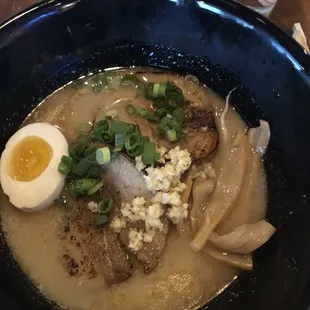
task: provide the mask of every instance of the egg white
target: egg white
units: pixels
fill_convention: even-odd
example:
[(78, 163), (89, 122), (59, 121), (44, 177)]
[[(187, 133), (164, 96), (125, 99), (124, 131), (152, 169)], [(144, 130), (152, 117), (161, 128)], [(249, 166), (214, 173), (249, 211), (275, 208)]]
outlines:
[[(65, 177), (58, 172), (58, 165), (63, 155), (68, 155), (68, 144), (62, 133), (55, 127), (46, 123), (35, 123), (26, 126), (17, 131), (9, 140), (1, 156), (0, 165), (0, 178), (3, 191), (9, 198), (10, 202), (16, 207), (24, 211), (31, 212), (41, 210), (51, 205), (56, 198), (58, 198), (64, 186), (65, 181)], [(50, 145), (53, 153), (49, 163), (45, 170), (36, 178), (30, 181), (23, 182), (15, 180), (10, 177), (10, 165), (11, 155), (14, 148), (23, 138), (34, 136), (41, 138)]]

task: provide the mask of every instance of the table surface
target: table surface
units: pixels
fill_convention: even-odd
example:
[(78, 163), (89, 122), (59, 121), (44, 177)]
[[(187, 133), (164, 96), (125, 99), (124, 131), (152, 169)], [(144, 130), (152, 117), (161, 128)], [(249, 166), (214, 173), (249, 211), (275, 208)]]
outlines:
[[(290, 31), (294, 23), (299, 22), (301, 23), (307, 38), (310, 43), (310, 0), (279, 0), (273, 12), (270, 17), (271, 20), (285, 31)], [(35, 0), (0, 0), (0, 22), (12, 15), (17, 13), (28, 6), (38, 1)]]

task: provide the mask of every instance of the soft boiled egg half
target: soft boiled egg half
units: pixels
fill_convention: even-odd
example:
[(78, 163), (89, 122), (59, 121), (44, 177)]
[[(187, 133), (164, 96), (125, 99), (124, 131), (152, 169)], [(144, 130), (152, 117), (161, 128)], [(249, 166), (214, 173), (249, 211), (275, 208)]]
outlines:
[(26, 126), (17, 131), (9, 140), (1, 156), (0, 167), (0, 173), (1, 185), (4, 193), (8, 196), (11, 203), (16, 207), (25, 211), (35, 211), (40, 210), (52, 204), (55, 199), (58, 198), (64, 186), (65, 177), (58, 172), (58, 165), (63, 155), (68, 155), (68, 144), (62, 133), (55, 127), (49, 124), (43, 123), (35, 123)]

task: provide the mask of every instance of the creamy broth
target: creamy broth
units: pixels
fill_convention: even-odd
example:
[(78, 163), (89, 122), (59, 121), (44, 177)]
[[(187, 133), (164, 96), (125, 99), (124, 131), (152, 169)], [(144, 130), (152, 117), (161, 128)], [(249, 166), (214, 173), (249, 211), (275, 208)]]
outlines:
[[(25, 273), (48, 299), (53, 300), (62, 307), (70, 309), (90, 309), (94, 310), (115, 309), (193, 309), (206, 303), (220, 292), (238, 276), (240, 271), (217, 260), (203, 252), (195, 253), (189, 246), (190, 238), (186, 235), (181, 237), (174, 228), (170, 230), (168, 240), (158, 265), (152, 273), (146, 276), (138, 267), (127, 281), (108, 287), (98, 272), (94, 260), (86, 255), (78, 232), (66, 227), (68, 213), (53, 205), (40, 213), (24, 213), (11, 206), (6, 196), (1, 193), (1, 209), (2, 227), (13, 254)], [(85, 122), (93, 122), (96, 117), (112, 107), (119, 109), (119, 118), (124, 121), (129, 121), (128, 116), (123, 108), (133, 94), (131, 89), (109, 90), (94, 94), (86, 77), (86, 83), (79, 87), (73, 84), (59, 90), (50, 96), (31, 113), (24, 123), (46, 122), (58, 127), (69, 141), (74, 140), (76, 124)], [(264, 218), (266, 192), (265, 177), (262, 164), (252, 190), (251, 183), (246, 185), (237, 201), (234, 211), (216, 230), (220, 233), (227, 233), (242, 224), (256, 222)], [(224, 101), (206, 88), (203, 88), (193, 95), (186, 95), (186, 99), (213, 106), (216, 112), (214, 117), (219, 118), (224, 108)], [(150, 70), (146, 70), (138, 75), (148, 81), (173, 81), (178, 87), (183, 88), (183, 78), (169, 73), (155, 73)], [(228, 133), (232, 138), (240, 129), (245, 130), (246, 126), (234, 110), (230, 108), (227, 118)], [(215, 157), (211, 160), (216, 172), (220, 171), (224, 154), (219, 150)], [(145, 106), (145, 100), (136, 98), (136, 105)], [(253, 192), (249, 199), (247, 191)], [(127, 72), (134, 72), (131, 68)]]

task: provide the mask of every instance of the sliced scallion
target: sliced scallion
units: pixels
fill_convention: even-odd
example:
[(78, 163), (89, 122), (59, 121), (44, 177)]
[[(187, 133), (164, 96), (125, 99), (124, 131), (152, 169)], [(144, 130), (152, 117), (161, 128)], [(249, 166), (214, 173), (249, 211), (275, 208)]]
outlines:
[(178, 140), (176, 130), (174, 129), (169, 129), (171, 130), (167, 130), (166, 133), (166, 137), (168, 141), (173, 142), (177, 141)]
[(72, 184), (74, 184), (75, 195), (78, 196), (82, 196), (87, 195), (89, 190), (95, 186), (97, 183), (98, 185), (98, 180), (96, 179), (84, 178), (72, 182)]
[(63, 162), (60, 162), (58, 166), (58, 172), (66, 176), (67, 175), (71, 172), (71, 166)]
[(100, 167), (96, 166), (92, 166), (87, 172), (86, 176), (84, 177), (89, 178), (99, 179), (101, 176), (101, 174)]
[(142, 162), (146, 165), (150, 165), (155, 163), (156, 159), (156, 147), (154, 143), (150, 142), (146, 142), (144, 145), (143, 151), (142, 154)]
[(117, 120), (113, 120), (111, 123), (110, 130), (110, 134), (113, 135), (120, 133), (127, 132), (128, 128), (129, 128), (130, 124)]
[(105, 164), (110, 163), (111, 159), (111, 153), (109, 148), (108, 147), (105, 147), (97, 149), (96, 154), (96, 160), (99, 165), (101, 165)]
[(114, 202), (112, 198), (103, 198), (98, 204), (98, 210), (100, 214), (108, 214), (112, 211), (114, 204)]
[(97, 227), (101, 227), (105, 226), (108, 222), (109, 220), (109, 216), (106, 214), (99, 214), (95, 217), (95, 221), (94, 222)]
[(130, 125), (127, 129), (126, 134), (128, 135), (134, 133), (140, 134), (141, 135), (140, 129), (138, 125), (134, 124), (130, 124)]
[(129, 150), (126, 150), (126, 151), (129, 156), (134, 158), (141, 155), (143, 150), (143, 146), (144, 147), (142, 143), (135, 146), (135, 147)]
[(97, 147), (93, 146), (89, 147), (85, 152), (85, 159), (89, 161), (91, 163), (96, 163), (96, 153)]
[(138, 106), (134, 106), (135, 110), (135, 111), (139, 116), (143, 117), (147, 117), (149, 112), (149, 111), (143, 108)]
[(72, 172), (78, 176), (82, 177), (86, 175), (89, 169), (91, 168), (92, 164), (86, 158), (82, 158), (78, 163), (74, 164), (72, 168)]
[(90, 123), (80, 123), (82, 124), (78, 124), (76, 130), (77, 134), (81, 136), (85, 136), (89, 135), (92, 129), (92, 124)]
[(73, 161), (71, 157), (69, 156), (63, 155), (61, 159), (61, 163), (62, 162), (65, 164), (70, 166), (71, 167), (73, 163)]
[(160, 97), (166, 97), (166, 91), (168, 83), (166, 82), (162, 83), (155, 83), (154, 86), (153, 91), (153, 95), (155, 98)]
[(95, 123), (94, 128), (95, 132), (97, 130), (104, 131), (108, 131), (109, 129), (109, 122), (105, 119), (101, 120), (99, 122)]
[(76, 191), (76, 181), (73, 181), (69, 184), (68, 189), (69, 193), (74, 197), (77, 197), (78, 195)]
[(136, 114), (135, 113), (135, 107), (131, 104), (130, 104), (126, 106), (126, 112), (130, 115)]
[(156, 130), (161, 134), (165, 134), (168, 129), (169, 131), (169, 126), (163, 123), (161, 123), (157, 125)]
[(147, 116), (146, 118), (151, 122), (155, 123), (159, 123), (160, 121), (160, 119), (154, 112), (150, 111)]
[(128, 74), (124, 76), (121, 81), (121, 85), (135, 87), (141, 83), (141, 81), (137, 78), (138, 77), (132, 74)]
[(186, 89), (189, 93), (193, 93), (197, 91), (199, 88), (199, 82), (198, 78), (192, 75), (186, 75), (184, 79), (184, 85)]
[(92, 195), (102, 188), (103, 184), (103, 183), (102, 179), (101, 181), (91, 188), (89, 189), (87, 193), (89, 197), (90, 196)]
[(167, 114), (167, 110), (164, 108), (158, 108), (156, 111), (157, 116), (160, 118), (162, 118), (166, 116)]
[(107, 84), (108, 88), (113, 89), (114, 89), (120, 86), (121, 85), (121, 81), (122, 79), (120, 75), (116, 74), (110, 74), (112, 75), (107, 75), (106, 80), (107, 78)]
[(119, 152), (114, 150), (111, 152), (111, 160), (114, 160), (116, 157), (117, 159), (117, 157), (119, 154)]
[(184, 111), (181, 109), (179, 108), (174, 110), (172, 115), (179, 123), (183, 123), (185, 115)]
[(127, 151), (137, 147), (141, 142), (141, 136), (139, 134), (135, 133), (126, 136), (125, 143), (125, 147)]
[(146, 87), (145, 83), (142, 82), (138, 84), (137, 87), (137, 91), (136, 96), (139, 97), (145, 96), (146, 91)]
[(121, 151), (123, 148), (125, 144), (125, 135), (124, 133), (120, 133), (115, 135), (115, 146), (114, 151), (117, 152)]
[(109, 133), (111, 132), (105, 131), (101, 132), (100, 133), (100, 140), (105, 143), (109, 143), (108, 144), (112, 142), (113, 140), (113, 136)]
[(73, 142), (75, 143), (70, 144), (68, 149), (69, 151), (69, 155), (74, 159), (80, 159), (84, 157), (85, 149), (86, 149), (86, 145), (78, 142)]

